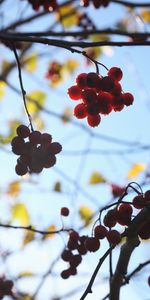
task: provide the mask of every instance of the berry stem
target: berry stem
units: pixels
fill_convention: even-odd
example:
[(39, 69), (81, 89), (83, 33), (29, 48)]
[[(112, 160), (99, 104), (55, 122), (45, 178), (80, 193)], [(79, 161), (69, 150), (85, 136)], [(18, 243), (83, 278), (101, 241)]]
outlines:
[(26, 95), (26, 91), (24, 90), (23, 83), (22, 79), (21, 68), (18, 55), (15, 47), (13, 43), (12, 44), (12, 48), (15, 56), (18, 69), (18, 72), (20, 84), (22, 94), (23, 100), (25, 111), (27, 115), (31, 129), (31, 131), (34, 131), (32, 123), (32, 119), (27, 107), (25, 95)]

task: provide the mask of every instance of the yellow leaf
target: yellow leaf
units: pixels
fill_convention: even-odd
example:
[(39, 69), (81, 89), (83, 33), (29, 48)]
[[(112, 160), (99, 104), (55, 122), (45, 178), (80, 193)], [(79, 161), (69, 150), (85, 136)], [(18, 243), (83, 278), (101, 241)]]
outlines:
[(57, 20), (58, 20), (62, 23), (64, 27), (71, 27), (77, 24), (78, 22), (79, 13), (73, 5), (69, 4), (61, 7), (59, 7), (59, 11), (58, 9), (56, 16)]
[(56, 229), (57, 230), (55, 225), (53, 224), (49, 226), (45, 231), (52, 232), (48, 234), (46, 234), (43, 236), (43, 240), (46, 240), (50, 238), (54, 237), (55, 233)]
[(18, 279), (25, 277), (28, 277), (36, 275), (35, 274), (29, 271), (25, 271), (27, 272), (23, 272), (19, 273), (19, 274), (17, 278)]
[(20, 181), (14, 181), (9, 184), (7, 194), (12, 197), (17, 197), (20, 192)]
[(4, 81), (0, 80), (0, 100), (2, 100), (5, 94), (6, 83)]
[(55, 192), (59, 192), (60, 194), (61, 190), (61, 182), (56, 182), (53, 189)]
[(84, 221), (86, 225), (89, 225), (90, 224), (92, 220), (93, 212), (88, 206), (82, 205), (81, 205), (79, 209), (79, 214), (81, 219)]
[(23, 246), (27, 245), (29, 243), (34, 240), (35, 234), (35, 232), (27, 230), (24, 237), (23, 242)]
[(27, 95), (28, 105), (28, 109), (31, 114), (34, 114), (40, 111), (40, 110), (44, 105), (46, 98), (46, 94), (43, 92), (39, 90), (34, 90), (36, 91), (33, 91)]
[(141, 16), (144, 21), (150, 23), (150, 10), (144, 9), (143, 9), (141, 13)]
[(106, 180), (103, 176), (103, 175), (98, 172), (93, 172), (90, 177), (89, 180), (89, 184), (95, 185), (96, 184), (105, 183), (106, 181)]
[(21, 226), (25, 226), (29, 225), (29, 222), (30, 220), (28, 211), (26, 207), (23, 203), (17, 203), (13, 205), (11, 209), (12, 215), (12, 221), (17, 220), (20, 224)]
[(73, 59), (69, 59), (66, 63), (65, 65), (67, 69), (68, 69), (70, 73), (74, 72), (75, 69), (79, 66), (79, 62)]
[(26, 56), (23, 58), (23, 62), (24, 66), (27, 71), (32, 73), (33, 72), (37, 69), (37, 65), (38, 55), (36, 53), (32, 53), (31, 55)]
[(146, 168), (144, 164), (140, 163), (137, 163), (133, 164), (132, 168), (128, 171), (127, 178), (130, 179), (131, 179), (138, 176), (141, 172), (145, 170), (145, 168)]

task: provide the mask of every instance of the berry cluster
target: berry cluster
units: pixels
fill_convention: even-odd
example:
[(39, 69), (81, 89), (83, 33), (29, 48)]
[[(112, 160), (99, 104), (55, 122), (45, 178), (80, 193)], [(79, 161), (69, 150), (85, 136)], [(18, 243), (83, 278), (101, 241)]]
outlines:
[(96, 9), (102, 7), (100, 6), (107, 7), (109, 3), (109, 0), (81, 0), (81, 5), (85, 7), (88, 7), (90, 4), (91, 2)]
[(19, 125), (21, 126), (18, 126), (16, 131), (18, 135), (13, 138), (11, 143), (12, 147), (12, 152), (19, 156), (15, 170), (18, 175), (25, 175), (27, 172), (32, 173), (40, 173), (43, 169), (44, 168), (49, 168), (53, 166), (56, 162), (56, 156), (54, 156), (62, 150), (62, 146), (58, 143), (56, 142), (52, 142), (52, 137), (50, 134), (46, 133), (41, 134), (39, 131), (31, 131), (31, 133), (28, 127), (24, 125)]
[(10, 280), (6, 280), (5, 278), (1, 277), (0, 278), (0, 299), (3, 299), (4, 296), (11, 296), (12, 294), (13, 282)]
[(76, 85), (72, 86), (68, 89), (68, 93), (69, 97), (73, 100), (80, 100), (80, 104), (77, 104), (74, 110), (74, 114), (78, 119), (82, 119), (87, 117), (88, 124), (92, 127), (98, 126), (101, 120), (101, 115), (107, 115), (113, 111), (117, 112), (122, 110), (126, 106), (133, 104), (134, 99), (132, 94), (128, 92), (124, 93), (122, 90), (121, 84), (118, 82), (123, 78), (123, 74), (121, 69), (117, 67), (113, 67), (108, 71), (107, 76), (103, 77), (94, 72), (86, 73), (82, 73), (77, 76), (76, 81)]
[[(112, 245), (117, 245), (121, 240), (122, 236), (117, 229), (113, 228), (118, 224), (122, 226), (129, 226), (132, 220), (133, 208), (140, 209), (144, 208), (150, 201), (150, 189), (143, 194), (136, 195), (133, 199), (132, 204), (126, 203), (118, 203), (115, 207), (108, 210), (105, 215), (103, 221), (103, 225), (100, 223), (99, 225), (95, 226), (93, 232), (93, 236), (80, 236), (79, 233), (73, 230), (69, 232), (69, 236), (66, 249), (63, 252), (61, 256), (62, 260), (69, 263), (69, 267), (61, 272), (61, 276), (64, 280), (68, 278), (72, 275), (77, 275), (77, 266), (81, 263), (82, 259), (82, 255), (84, 255), (88, 252), (96, 252), (100, 247), (102, 239), (106, 238), (108, 242)], [(145, 239), (150, 238), (150, 221), (147, 221), (142, 227), (139, 231), (138, 234), (140, 238)], [(69, 211), (66, 207), (61, 209), (61, 215), (67, 216)]]
[(58, 7), (57, 0), (29, 0), (27, 1), (31, 4), (33, 9), (37, 11), (41, 8), (39, 7), (43, 7), (45, 11), (55, 11), (57, 8)]

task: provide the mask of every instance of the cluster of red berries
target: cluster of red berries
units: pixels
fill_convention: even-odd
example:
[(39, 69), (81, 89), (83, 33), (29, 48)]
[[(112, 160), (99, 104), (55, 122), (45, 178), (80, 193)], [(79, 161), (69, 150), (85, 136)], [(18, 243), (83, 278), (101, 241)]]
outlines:
[(76, 85), (72, 86), (68, 89), (68, 93), (69, 97), (73, 100), (80, 100), (81, 103), (77, 105), (74, 109), (74, 114), (78, 119), (82, 119), (87, 117), (88, 124), (92, 127), (98, 126), (101, 120), (101, 114), (107, 115), (113, 111), (117, 112), (122, 110), (126, 106), (133, 104), (134, 98), (132, 94), (128, 92), (124, 93), (122, 90), (122, 85), (118, 82), (123, 78), (123, 73), (121, 69), (117, 67), (113, 67), (107, 72), (107, 76), (103, 77), (94, 72), (86, 73), (82, 73), (77, 76), (76, 81)]
[(1, 277), (0, 278), (0, 300), (3, 299), (4, 296), (11, 296), (12, 294), (13, 282), (10, 280), (6, 280), (5, 278)]
[[(96, 252), (100, 247), (100, 240), (106, 238), (108, 242), (112, 245), (118, 244), (121, 240), (122, 236), (117, 229), (112, 229), (117, 224), (124, 226), (129, 226), (132, 220), (133, 207), (137, 209), (141, 209), (145, 207), (150, 201), (150, 189), (143, 194), (136, 195), (133, 199), (132, 204), (126, 203), (118, 203), (115, 208), (108, 210), (104, 217), (103, 222), (103, 226), (101, 223), (94, 228), (93, 232), (93, 236), (89, 237), (84, 235), (80, 236), (78, 232), (74, 231), (75, 230), (70, 231), (66, 249), (63, 252), (61, 256), (62, 260), (69, 263), (69, 267), (61, 272), (61, 278), (66, 279), (73, 275), (77, 275), (77, 266), (81, 263), (82, 259), (82, 255), (84, 255), (88, 252)], [(147, 221), (142, 227), (139, 231), (138, 234), (141, 239), (146, 239), (150, 238), (150, 221)], [(61, 214), (65, 216), (69, 215), (69, 211), (65, 207), (61, 209)]]
[(31, 131), (31, 133), (28, 127), (24, 125), (19, 125), (21, 126), (18, 126), (16, 131), (18, 135), (13, 138), (11, 143), (12, 147), (12, 152), (16, 154), (16, 155), (20, 155), (18, 159), (17, 160), (17, 164), (15, 168), (16, 173), (21, 176), (26, 174), (27, 172), (32, 173), (40, 173), (43, 169), (44, 168), (49, 168), (53, 166), (56, 162), (56, 156), (54, 156), (62, 150), (62, 146), (58, 143), (56, 142), (52, 142), (52, 137), (51, 135), (47, 133), (43, 133), (43, 134), (38, 131)]
[(55, 11), (57, 8), (58, 7), (57, 0), (29, 0), (27, 1), (31, 4), (33, 9), (37, 11), (41, 8), (39, 7), (43, 7), (45, 11)]
[(91, 2), (96, 9), (102, 7), (100, 6), (107, 7), (109, 3), (109, 0), (81, 0), (81, 5), (85, 7), (88, 7), (90, 4)]

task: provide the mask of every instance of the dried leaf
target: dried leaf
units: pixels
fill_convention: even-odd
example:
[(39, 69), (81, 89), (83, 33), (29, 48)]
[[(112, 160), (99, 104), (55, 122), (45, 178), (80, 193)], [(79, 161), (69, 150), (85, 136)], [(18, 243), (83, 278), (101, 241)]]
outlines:
[(55, 234), (56, 229), (57, 230), (55, 225), (53, 224), (49, 226), (45, 231), (47, 231), (52, 232), (50, 234), (46, 234), (43, 236), (43, 240), (46, 240), (50, 238), (53, 238)]
[(132, 179), (138, 176), (141, 172), (145, 170), (146, 166), (144, 164), (140, 163), (135, 163), (128, 172), (127, 177), (128, 179)]
[(21, 203), (17, 203), (15, 204), (11, 207), (12, 217), (12, 221), (17, 220), (21, 226), (25, 226), (29, 225), (29, 222), (30, 220), (28, 211), (25, 205), (26, 204)]
[(93, 172), (90, 177), (89, 180), (89, 184), (96, 185), (94, 184), (106, 183), (106, 180), (101, 173), (97, 172)]
[(27, 230), (24, 237), (23, 242), (23, 246), (27, 245), (29, 243), (34, 240), (35, 236), (35, 232), (33, 231), (29, 231)]
[(20, 192), (20, 181), (14, 181), (10, 183), (8, 187), (7, 194), (12, 197), (17, 197)]

